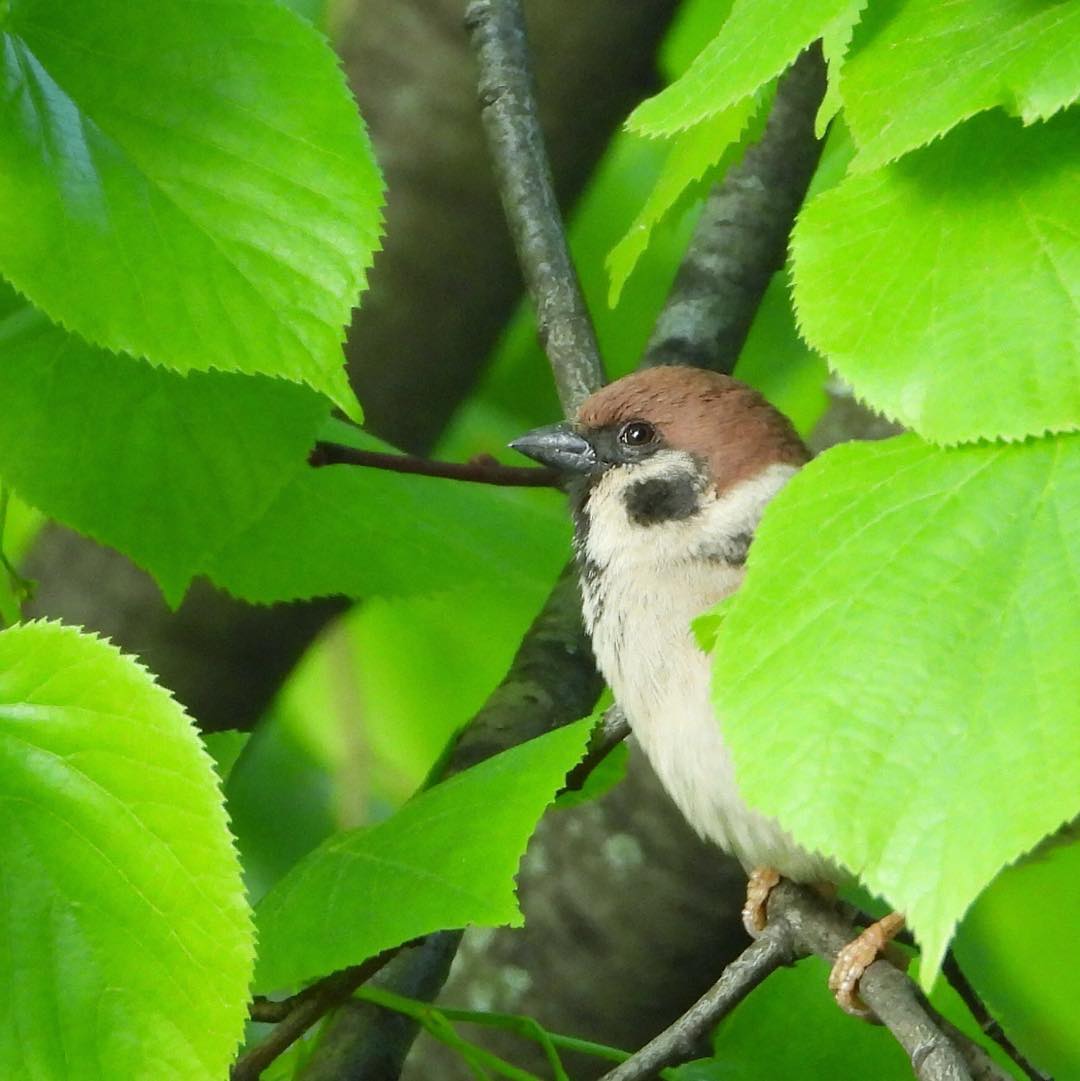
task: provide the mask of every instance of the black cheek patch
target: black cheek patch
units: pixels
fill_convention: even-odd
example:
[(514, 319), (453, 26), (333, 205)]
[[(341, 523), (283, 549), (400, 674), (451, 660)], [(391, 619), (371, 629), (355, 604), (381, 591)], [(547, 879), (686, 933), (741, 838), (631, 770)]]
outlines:
[(699, 508), (699, 486), (692, 476), (653, 478), (636, 482), (627, 489), (624, 501), (629, 518), (636, 524), (646, 526), (674, 520), (683, 520), (692, 516)]

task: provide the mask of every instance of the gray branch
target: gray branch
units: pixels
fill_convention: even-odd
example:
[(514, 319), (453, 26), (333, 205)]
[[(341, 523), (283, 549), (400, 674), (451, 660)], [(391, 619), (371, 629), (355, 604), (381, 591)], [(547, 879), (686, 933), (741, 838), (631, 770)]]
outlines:
[(550, 361), (565, 414), (572, 417), (581, 402), (604, 383), (604, 372), (594, 331), (567, 246), (537, 112), (523, 14), (519, 0), (474, 0), (467, 9), (466, 22), (479, 66), (479, 91), (482, 115), (504, 211), (535, 309), (540, 339)]
[(825, 89), (825, 68), (819, 45), (805, 51), (781, 82), (762, 138), (710, 193), (668, 299), (646, 348), (643, 365), (682, 364), (704, 367), (731, 374), (771, 276), (783, 267), (791, 227), (819, 158), (822, 147), (813, 130), (815, 114)]
[(645, 1081), (667, 1066), (682, 1062), (691, 1056), (702, 1039), (752, 991), (778, 968), (793, 963), (798, 957), (791, 928), (782, 918), (774, 919), (762, 935), (726, 966), (719, 980), (683, 1015), (626, 1061), (605, 1075), (600, 1081)]
[[(861, 931), (853, 921), (846, 919), (812, 890), (784, 881), (769, 895), (767, 931), (726, 968), (715, 986), (671, 1026), (625, 1062), (604, 1076), (603, 1081), (645, 1081), (663, 1068), (686, 1060), (700, 1037), (705, 1034), (778, 967), (813, 953), (833, 963), (839, 951)], [(975, 1081), (968, 1061), (980, 1064), (979, 1077), (1001, 1081), (989, 1056), (939, 1017), (908, 977), (883, 959), (871, 964), (860, 981), (859, 994), (908, 1054), (918, 1081)]]

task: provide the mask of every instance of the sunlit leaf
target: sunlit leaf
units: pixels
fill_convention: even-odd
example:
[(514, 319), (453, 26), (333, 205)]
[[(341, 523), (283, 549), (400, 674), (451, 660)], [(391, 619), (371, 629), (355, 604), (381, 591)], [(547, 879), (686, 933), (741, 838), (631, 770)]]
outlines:
[(938, 142), (872, 174), (849, 177), (811, 201), (800, 216), (793, 238), (795, 300), (801, 329), (808, 340), (869, 405), (935, 441), (945, 443), (982, 438), (1014, 438), (1080, 428), (1080, 246), (1075, 242), (1076, 168), (1080, 160), (1080, 115), (1070, 112), (1029, 129), (998, 112), (977, 116)]
[[(369, 829), (344, 832), (328, 840), (302, 861), (259, 903), (256, 913), (260, 951), (255, 985), (262, 990), (273, 990), (356, 963), (425, 933), (470, 925), (521, 925), (513, 881), (521, 856), (538, 819), (584, 751), (592, 720), (586, 719), (509, 750), (417, 796), (384, 823)], [(333, 935), (310, 935), (312, 926), (333, 926)]]
[(797, 5), (780, 0), (737, 0), (717, 37), (701, 52), (684, 76), (656, 96), (645, 101), (632, 113), (627, 126), (648, 135), (670, 134), (696, 124), (741, 101), (780, 73), (808, 46), (847, 12), (853, 0), (805, 0)]
[(649, 243), (653, 227), (683, 201), (684, 196), (697, 189), (697, 182), (714, 172), (720, 172), (733, 162), (735, 146), (740, 143), (747, 128), (763, 111), (763, 103), (772, 96), (762, 92), (747, 97), (719, 113), (674, 136), (662, 170), (643, 207), (623, 237), (607, 256), (606, 265), (610, 278), (608, 303), (612, 308), (618, 303), (623, 287)]
[(869, 0), (852, 0), (851, 5), (823, 30), (822, 39), (823, 56), (827, 64), (827, 84), (825, 93), (815, 118), (815, 133), (819, 139), (824, 136), (830, 122), (836, 117), (843, 105), (840, 94), (840, 77), (855, 28)]
[(970, 0), (943, 4), (940, 0), (908, 0), (901, 4), (873, 4), (868, 11), (843, 70), (842, 94), (847, 120), (860, 149), (852, 167), (856, 171), (869, 171), (931, 140), (978, 112), (1001, 105), (1029, 123), (1047, 118), (1080, 96), (1080, 4), (1073, 0)]
[(769, 509), (751, 550), (747, 578), (717, 631), (714, 692), (742, 789), (750, 802), (780, 819), (804, 845), (835, 857), (906, 916), (924, 951), (926, 980), (932, 980), (957, 921), (999, 870), (1080, 811), (1080, 667), (1076, 663), (1076, 613), (1080, 608), (1080, 434), (1025, 442), (938, 449), (907, 435), (879, 443), (841, 445), (823, 454), (792, 480)]
[(0, 1076), (7, 1078), (83, 1078), (104, 1081), (121, 1078), (164, 1077), (220, 1081), (242, 1034), (253, 954), (252, 926), (212, 764), (183, 711), (143, 668), (107, 643), (58, 624), (31, 623), (0, 632), (0, 797), (8, 811), (0, 844), (0, 912), (6, 976), (0, 987), (0, 1015), (5, 1018), (0, 1046)]
[(141, 356), (179, 371), (217, 369), (274, 375), (309, 383), (355, 415), (358, 407), (346, 380), (340, 348), (344, 327), (377, 243), (382, 186), (366, 134), (333, 54), (321, 34), (274, 0), (157, 0), (149, 5), (105, 0), (9, 0), (0, 46), (5, 91), (0, 100), (0, 271), (51, 318), (99, 345)]

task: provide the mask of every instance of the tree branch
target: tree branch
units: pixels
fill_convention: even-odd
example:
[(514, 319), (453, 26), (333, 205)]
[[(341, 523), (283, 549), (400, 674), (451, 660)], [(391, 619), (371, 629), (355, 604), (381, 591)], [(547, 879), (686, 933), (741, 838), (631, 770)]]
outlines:
[(466, 12), (465, 21), (479, 66), (479, 93), (483, 119), (504, 211), (536, 312), (540, 341), (551, 362), (559, 397), (567, 416), (573, 416), (581, 402), (604, 383), (604, 372), (594, 331), (569, 253), (538, 118), (523, 14), (519, 0), (473, 0)]
[(814, 119), (825, 88), (825, 66), (818, 44), (803, 53), (780, 83), (764, 133), (708, 196), (670, 295), (646, 347), (642, 366), (683, 363), (731, 374), (772, 274), (783, 267), (791, 227), (820, 157), (821, 143), (814, 134)]
[[(909, 1055), (916, 1077), (923, 1081), (971, 1081), (971, 1075), (961, 1054), (942, 1030), (937, 1016), (910, 979), (887, 961), (879, 960), (868, 967), (859, 983), (859, 994)], [(839, 951), (859, 933), (855, 923), (840, 916), (831, 906), (811, 890), (783, 881), (771, 893), (768, 904), (768, 918), (783, 918), (792, 928), (797, 949), (803, 953), (813, 953), (832, 962)]]
[[(812, 890), (783, 880), (770, 894), (766, 932), (727, 967), (715, 986), (667, 1029), (620, 1066), (606, 1074), (601, 1081), (644, 1081), (664, 1068), (685, 1060), (693, 1052), (694, 1044), (777, 968), (812, 953), (832, 962), (840, 950), (859, 933), (856, 922), (844, 918)], [(984, 1052), (937, 1015), (908, 977), (883, 959), (871, 965), (860, 980), (859, 993), (908, 1054), (918, 1081), (974, 1081), (967, 1061), (979, 1062), (980, 1077), (997, 1080), (1005, 1075), (993, 1073), (994, 1065)]]
[(385, 966), (398, 951), (400, 947), (384, 952), (360, 964), (340, 971), (322, 979), (281, 1004), (260, 999), (251, 1005), (252, 1020), (273, 1020), (278, 1022), (268, 1037), (239, 1058), (230, 1072), (230, 1081), (257, 1081), (266, 1068), (325, 1014), (350, 998), (355, 990)]
[(725, 968), (719, 980), (688, 1010), (671, 1025), (615, 1069), (605, 1074), (601, 1081), (646, 1081), (667, 1066), (682, 1062), (692, 1055), (700, 1039), (705, 1036), (753, 990), (778, 968), (793, 963), (798, 957), (791, 927), (780, 917), (770, 921), (764, 933)]
[(315, 467), (349, 464), (408, 474), (414, 474), (490, 485), (520, 487), (559, 487), (559, 475), (552, 469), (504, 465), (488, 455), (477, 457), (465, 463), (439, 461), (412, 455), (365, 450), (327, 442), (317, 442), (309, 457), (309, 464)]

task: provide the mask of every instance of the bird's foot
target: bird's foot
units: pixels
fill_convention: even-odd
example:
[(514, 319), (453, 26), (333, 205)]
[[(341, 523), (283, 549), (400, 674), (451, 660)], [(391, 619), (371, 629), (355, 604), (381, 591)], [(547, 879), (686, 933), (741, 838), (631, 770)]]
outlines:
[(766, 907), (769, 895), (779, 882), (781, 877), (778, 871), (769, 867), (760, 867), (752, 870), (748, 877), (746, 898), (742, 911), (742, 922), (750, 937), (756, 939), (765, 929), (767, 922)]
[(904, 926), (904, 916), (898, 913), (891, 913), (868, 927), (856, 938), (847, 944), (838, 954), (829, 977), (829, 988), (833, 992), (839, 1006), (850, 1015), (875, 1022), (875, 1016), (858, 995), (858, 983), (866, 969), (881, 955), (887, 953), (890, 961), (899, 962), (899, 967), (906, 968), (907, 960), (897, 948), (889, 946), (890, 941)]

